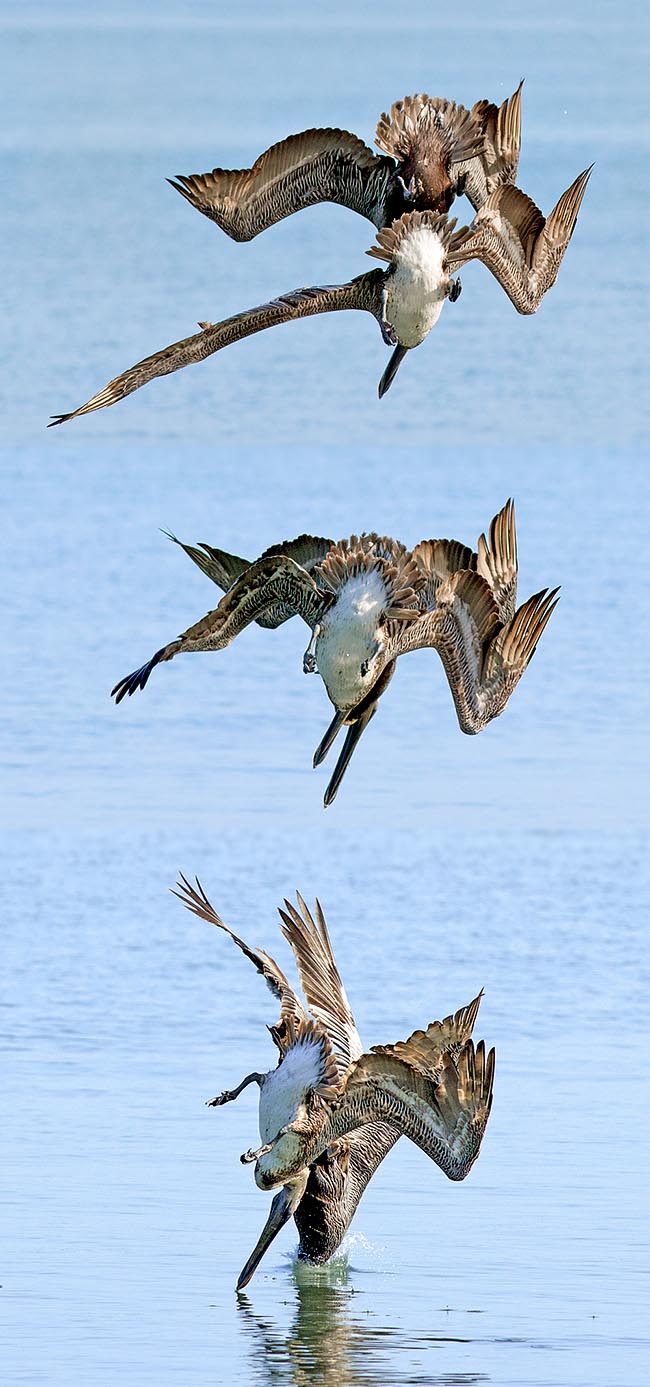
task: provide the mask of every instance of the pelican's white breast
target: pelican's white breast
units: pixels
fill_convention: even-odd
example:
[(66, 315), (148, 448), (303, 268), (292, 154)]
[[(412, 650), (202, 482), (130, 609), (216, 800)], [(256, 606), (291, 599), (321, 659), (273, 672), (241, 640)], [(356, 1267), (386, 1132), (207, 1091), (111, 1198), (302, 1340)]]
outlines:
[(260, 1135), (263, 1142), (271, 1141), (281, 1129), (295, 1118), (307, 1095), (322, 1079), (322, 1047), (312, 1039), (306, 1039), (292, 1046), (287, 1052), (281, 1064), (267, 1076), (260, 1093), (259, 1114)]
[(402, 237), (396, 257), (394, 273), (389, 278), (386, 289), (386, 317), (401, 344), (406, 347), (414, 347), (423, 341), (440, 316), (448, 292), (449, 276), (445, 266), (445, 250), (439, 235), (429, 227), (419, 225)]
[(375, 676), (371, 669), (363, 676), (362, 666), (377, 654), (379, 621), (387, 603), (387, 587), (379, 571), (373, 569), (352, 576), (344, 582), (334, 602), (323, 619), (315, 650), (318, 670), (326, 685), (330, 697), (337, 707), (346, 708), (355, 706), (373, 682)]

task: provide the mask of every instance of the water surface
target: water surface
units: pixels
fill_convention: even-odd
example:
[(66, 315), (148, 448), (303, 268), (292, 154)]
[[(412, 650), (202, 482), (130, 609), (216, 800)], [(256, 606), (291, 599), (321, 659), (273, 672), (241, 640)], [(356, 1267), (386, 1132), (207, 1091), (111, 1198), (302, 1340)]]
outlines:
[[(542, 13), (470, 4), (452, 18), (418, 0), (403, 15), (387, 4), (226, 8), (140, 3), (93, 12), (76, 3), (1, 5), (3, 232), (10, 270), (3, 277), (3, 555), (6, 559), (2, 843), (7, 904), (3, 914), (3, 1380), (23, 1384), (155, 1383), (498, 1384), (604, 1387), (647, 1382), (647, 1135), (644, 1034), (648, 987), (647, 714), (647, 419), (642, 401), (647, 275), (639, 171), (648, 161), (646, 9), (547, 3)], [(597, 167), (557, 285), (534, 319), (519, 318), (482, 266), (467, 267), (462, 294), (380, 404), (375, 396), (386, 353), (372, 321), (339, 314), (257, 337), (199, 367), (156, 382), (115, 408), (46, 434), (47, 416), (77, 404), (128, 363), (213, 319), (300, 284), (337, 281), (364, 270), (373, 229), (341, 208), (315, 208), (247, 246), (232, 245), (165, 185), (174, 172), (246, 164), (273, 140), (308, 125), (341, 124), (370, 140), (379, 111), (409, 90), (501, 99), (526, 75), (521, 183), (545, 210), (593, 158)], [(254, 1093), (217, 1112), (203, 1101), (274, 1058), (266, 1030), (274, 1005), (243, 957), (166, 893), (178, 870), (197, 874), (231, 926), (287, 963), (274, 908), (293, 889), (321, 897), (363, 1039), (392, 1041), (486, 991), (477, 1031), (499, 1051), (495, 1105), (481, 1157), (466, 1183), (455, 1187), (417, 1150), (401, 1141), (371, 1183), (341, 1255), (325, 1273), (296, 1268), (293, 1229), (282, 1232), (244, 1297), (233, 1286), (265, 1220), (268, 1204), (237, 1157), (257, 1139)], [(155, 672), (145, 693), (114, 709), (109, 687), (214, 603), (213, 590), (159, 529), (254, 556), (274, 540), (308, 530), (336, 537), (373, 527), (409, 542), (444, 533), (471, 543), (511, 493), (519, 516), (520, 596), (561, 582), (563, 599), (508, 710), (477, 738), (461, 737), (438, 657), (424, 652), (403, 662), (332, 809), (320, 807), (329, 767), (309, 768), (330, 711), (321, 683), (300, 674), (305, 627), (248, 631), (225, 655), (180, 660)]]

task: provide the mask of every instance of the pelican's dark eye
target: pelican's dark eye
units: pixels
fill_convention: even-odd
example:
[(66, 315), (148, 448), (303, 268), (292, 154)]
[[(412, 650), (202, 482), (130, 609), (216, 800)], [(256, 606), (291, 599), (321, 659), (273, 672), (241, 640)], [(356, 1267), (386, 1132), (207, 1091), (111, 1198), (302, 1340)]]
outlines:
[(364, 677), (366, 676), (369, 670), (369, 660), (364, 660), (362, 663), (360, 668), (361, 676)]

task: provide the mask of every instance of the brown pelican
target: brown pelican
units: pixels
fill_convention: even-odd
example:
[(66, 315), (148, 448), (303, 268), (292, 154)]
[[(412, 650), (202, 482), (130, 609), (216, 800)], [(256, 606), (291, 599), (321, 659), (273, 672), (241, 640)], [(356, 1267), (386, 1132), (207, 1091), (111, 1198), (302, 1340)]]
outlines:
[(224, 649), (251, 621), (273, 629), (297, 614), (311, 627), (311, 638), (302, 662), (305, 673), (319, 672), (337, 712), (314, 756), (314, 765), (321, 763), (343, 725), (349, 729), (325, 797), (325, 805), (332, 803), (359, 737), (375, 713), (379, 699), (389, 683), (399, 655), (430, 646), (440, 653), (462, 731), (474, 735), (501, 712), (531, 659), (556, 603), (558, 589), (538, 591), (516, 610), (518, 568), (514, 504), (509, 500), (491, 523), (488, 539), (482, 534), (475, 552), (455, 540), (427, 540), (410, 551), (396, 540), (373, 533), (338, 542), (306, 535), (270, 548), (254, 564), (209, 546), (180, 545), (205, 574), (226, 592), (217, 607), (116, 685), (112, 692), (117, 702), (145, 686), (154, 667), (181, 653)]
[(317, 900), (313, 915), (298, 893), (298, 909), (285, 900), (281, 928), (294, 953), (307, 1010), (274, 960), (262, 950), (252, 949), (223, 923), (197, 880), (195, 888), (182, 876), (176, 893), (191, 912), (224, 930), (255, 966), (281, 1004), (280, 1020), (268, 1029), (280, 1053), (277, 1067), (267, 1073), (252, 1072), (236, 1087), (211, 1100), (207, 1106), (220, 1106), (234, 1100), (250, 1083), (260, 1088), (259, 1119), (263, 1147), (242, 1157), (245, 1163), (256, 1160), (256, 1181), (263, 1190), (280, 1187), (259, 1240), (240, 1274), (236, 1289), (246, 1287), (271, 1241), (293, 1214), (300, 1236), (298, 1257), (305, 1262), (325, 1263), (340, 1245), (371, 1176), (402, 1133), (412, 1138), (453, 1180), (464, 1180), (478, 1154), (493, 1098), (494, 1050), (486, 1057), (483, 1041), (475, 1049), (470, 1039), (483, 993), (467, 1007), (394, 1045), (377, 1046), (365, 1054), (333, 954), (323, 913)]
[[(584, 171), (562, 196), (547, 221), (533, 202), (515, 186), (521, 142), (521, 85), (500, 107), (481, 100), (469, 111), (453, 102), (421, 95), (404, 98), (379, 119), (376, 142), (385, 154), (376, 157), (355, 135), (335, 129), (311, 130), (291, 137), (266, 151), (250, 169), (180, 177), (172, 186), (236, 240), (246, 240), (295, 211), (325, 200), (341, 203), (364, 215), (378, 227), (377, 243), (367, 254), (388, 261), (388, 271), (363, 274), (344, 284), (297, 289), (216, 324), (202, 321), (200, 332), (161, 349), (119, 375), (77, 409), (53, 416), (49, 427), (114, 404), (153, 379), (201, 361), (234, 342), (272, 326), (301, 317), (347, 309), (368, 311), (378, 320), (385, 343), (396, 348), (378, 386), (380, 398), (386, 393), (406, 352), (422, 342), (436, 322), (447, 297), (454, 301), (461, 293), (461, 283), (450, 274), (472, 259), (482, 260), (500, 282), (519, 313), (534, 313), (554, 281), (573, 232), (591, 168)], [(471, 227), (457, 230), (445, 217), (456, 193), (465, 192), (477, 213)]]
[(339, 203), (364, 216), (382, 230), (410, 209), (447, 212), (456, 195), (464, 191), (477, 208), (497, 186), (516, 178), (521, 142), (521, 85), (498, 109), (492, 102), (480, 101), (470, 110), (445, 99), (421, 94), (405, 97), (379, 118), (375, 143), (383, 153), (378, 156), (355, 135), (339, 129), (312, 129), (289, 137), (264, 152), (250, 169), (234, 170), (215, 169), (206, 174), (182, 175), (168, 181), (192, 206), (219, 225), (235, 241), (247, 241), (289, 215), (324, 201)]

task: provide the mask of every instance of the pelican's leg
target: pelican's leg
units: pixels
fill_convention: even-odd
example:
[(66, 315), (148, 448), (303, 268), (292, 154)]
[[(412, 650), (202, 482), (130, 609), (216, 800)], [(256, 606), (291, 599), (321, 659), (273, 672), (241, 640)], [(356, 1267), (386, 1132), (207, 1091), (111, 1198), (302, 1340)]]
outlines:
[(451, 280), (448, 294), (449, 301), (453, 303), (459, 298), (462, 291), (462, 286), (460, 278), (459, 277)]
[(245, 1088), (255, 1081), (261, 1087), (264, 1075), (254, 1072), (244, 1078), (244, 1079), (237, 1088), (231, 1091), (227, 1090), (211, 1100), (206, 1101), (206, 1106), (220, 1106), (236, 1099)]
[(298, 1135), (308, 1137), (311, 1133), (312, 1129), (309, 1123), (297, 1118), (294, 1122), (288, 1124), (281, 1128), (272, 1140), (255, 1150), (250, 1149), (241, 1156), (240, 1160), (242, 1164), (252, 1163), (272, 1150), (281, 1138), (289, 1133), (294, 1133)]
[(257, 1149), (250, 1149), (240, 1156), (240, 1163), (245, 1164), (256, 1162), (259, 1158), (272, 1150), (279, 1137), (275, 1137), (272, 1142), (263, 1145)]
[(385, 286), (382, 291), (381, 300), (381, 317), (379, 322), (383, 340), (386, 345), (394, 347), (397, 343), (397, 338), (393, 329), (386, 317), (386, 307), (387, 297)]
[(308, 674), (317, 672), (317, 665), (315, 653), (315, 646), (321, 630), (321, 626), (318, 622), (313, 629), (311, 639), (303, 657), (303, 673)]

